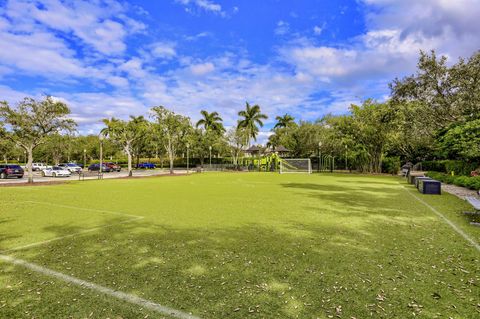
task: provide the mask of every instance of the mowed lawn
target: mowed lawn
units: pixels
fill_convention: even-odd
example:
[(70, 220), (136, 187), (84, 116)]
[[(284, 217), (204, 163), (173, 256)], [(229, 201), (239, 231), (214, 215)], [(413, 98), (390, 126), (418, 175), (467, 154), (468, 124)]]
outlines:
[[(480, 243), (480, 227), (470, 226), (460, 211), (470, 209), (466, 203), (450, 195), (424, 196), (398, 178), (385, 176), (246, 173), (206, 173), (189, 176), (75, 182), (62, 185), (0, 188), (0, 256), (10, 256), (63, 274), (160, 304), (202, 318), (480, 318), (480, 252), (417, 198), (422, 199), (449, 219), (474, 241)], [(171, 318), (160, 313), (88, 288), (12, 263), (4, 258), (0, 262), (0, 318)]]

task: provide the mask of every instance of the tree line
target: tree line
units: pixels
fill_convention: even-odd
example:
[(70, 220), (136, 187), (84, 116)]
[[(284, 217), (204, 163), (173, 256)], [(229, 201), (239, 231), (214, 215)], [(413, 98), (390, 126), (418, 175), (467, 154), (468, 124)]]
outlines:
[[(393, 172), (401, 162), (418, 162), (434, 159), (456, 159), (473, 162), (480, 160), (480, 51), (466, 59), (460, 58), (455, 64), (449, 64), (446, 57), (438, 55), (433, 51), (428, 53), (421, 51), (416, 73), (401, 79), (394, 79), (389, 85), (391, 93), (389, 99), (383, 102), (368, 99), (359, 105), (350, 105), (348, 114), (340, 115), (327, 114), (315, 121), (298, 121), (290, 114), (275, 117), (276, 122), (265, 146), (274, 149), (280, 146), (287, 147), (292, 157), (316, 157), (319, 153), (346, 159), (350, 163), (349, 168), (364, 172), (379, 173), (387, 163)], [(131, 116), (127, 120), (115, 118), (103, 119), (104, 127), (97, 135), (80, 136), (75, 134), (77, 125), (69, 116), (71, 110), (65, 103), (48, 96), (41, 100), (26, 98), (12, 107), (6, 102), (0, 103), (0, 152), (5, 160), (25, 156), (30, 179), (32, 175), (31, 165), (35, 158), (48, 158), (54, 162), (80, 160), (88, 153), (89, 159), (98, 158), (98, 143), (101, 138), (106, 154), (123, 154), (127, 157), (128, 173), (132, 174), (133, 161), (142, 157), (158, 158), (167, 157), (172, 174), (175, 159), (188, 151), (200, 160), (201, 164), (211, 153), (230, 158), (235, 166), (245, 150), (257, 139), (260, 130), (268, 116), (262, 113), (260, 106), (247, 103), (238, 115), (237, 125), (227, 130), (219, 113), (202, 110), (200, 120), (194, 123), (187, 117), (162, 106), (153, 106), (147, 116)]]

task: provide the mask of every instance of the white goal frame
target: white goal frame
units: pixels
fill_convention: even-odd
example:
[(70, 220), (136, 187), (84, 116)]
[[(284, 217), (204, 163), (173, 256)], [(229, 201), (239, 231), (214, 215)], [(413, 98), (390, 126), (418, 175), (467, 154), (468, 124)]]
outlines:
[[(280, 160), (280, 174), (289, 173), (305, 173), (310, 174), (312, 173), (312, 169), (311, 160), (308, 158), (292, 158), (286, 159), (284, 158)], [(292, 169), (291, 166), (293, 165), (285, 165), (290, 161), (302, 161), (307, 162), (307, 167), (306, 169), (302, 168), (298, 169)]]

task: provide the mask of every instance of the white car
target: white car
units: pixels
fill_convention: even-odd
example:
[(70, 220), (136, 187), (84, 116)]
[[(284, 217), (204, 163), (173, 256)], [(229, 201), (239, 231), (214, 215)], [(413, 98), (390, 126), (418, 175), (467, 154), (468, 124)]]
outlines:
[(47, 168), (47, 165), (44, 163), (32, 163), (32, 170), (35, 171), (41, 171)]
[(58, 165), (60, 167), (70, 171), (72, 173), (80, 173), (82, 170), (82, 168), (76, 164), (74, 163), (63, 163)]
[(52, 167), (47, 168), (43, 170), (42, 171), (42, 176), (57, 177), (67, 177), (71, 176), (71, 172), (68, 170), (58, 166), (54, 166)]

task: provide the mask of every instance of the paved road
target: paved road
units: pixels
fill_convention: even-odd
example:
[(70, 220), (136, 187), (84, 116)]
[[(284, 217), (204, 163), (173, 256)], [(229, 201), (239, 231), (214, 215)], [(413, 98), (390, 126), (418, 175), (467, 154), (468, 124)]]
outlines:
[[(71, 177), (42, 177), (40, 172), (34, 172), (34, 183), (43, 183), (63, 181), (74, 180), (79, 180), (79, 176), (73, 173)], [(152, 170), (133, 170), (133, 177), (148, 176), (152, 176), (169, 174), (169, 170), (156, 169)], [(28, 179), (26, 173), (22, 179), (12, 178), (4, 179), (0, 179), (0, 185), (5, 184), (16, 184), (27, 183)], [(103, 179), (118, 178), (127, 177), (128, 173), (125, 169), (120, 172), (103, 173)], [(95, 179), (99, 178), (95, 175), (91, 177), (88, 173), (85, 177), (85, 180), (90, 179)], [(175, 173), (178, 174), (186, 173), (186, 170), (175, 170)]]

